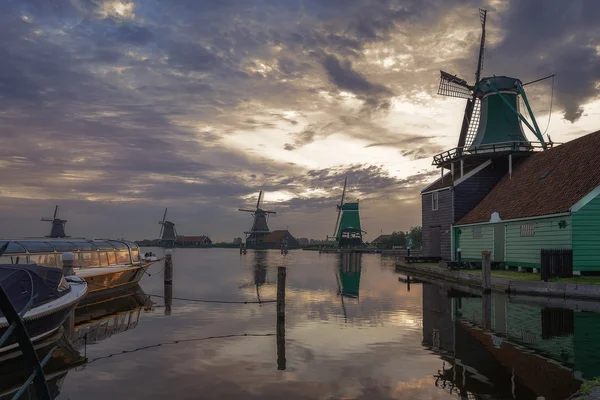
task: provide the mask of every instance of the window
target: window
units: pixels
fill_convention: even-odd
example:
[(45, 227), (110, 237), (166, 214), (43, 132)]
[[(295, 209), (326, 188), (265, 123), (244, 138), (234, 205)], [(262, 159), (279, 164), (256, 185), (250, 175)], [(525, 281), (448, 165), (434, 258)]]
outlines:
[(26, 255), (12, 255), (14, 256), (7, 255), (3, 255), (5, 256), (0, 256), (0, 264), (25, 264), (27, 263), (27, 259)]
[(472, 228), (472, 237), (475, 238), (482, 238), (483, 236), (483, 232), (481, 227), (476, 227)]
[(520, 230), (520, 236), (525, 237), (534, 236), (535, 232), (535, 223), (532, 223), (528, 224), (522, 224)]
[(108, 252), (109, 265), (116, 265), (116, 257), (115, 252)]
[(439, 192), (433, 192), (432, 195), (432, 210), (438, 210), (439, 200)]
[(138, 249), (132, 249), (131, 252), (132, 260), (135, 264), (135, 262), (139, 262), (141, 261), (140, 254)]
[(42, 255), (31, 255), (30, 258), (30, 263), (48, 267), (57, 267), (55, 254), (44, 254)]
[(117, 254), (117, 264), (131, 264), (131, 260), (130, 258), (129, 251), (119, 251), (115, 254)]
[(99, 253), (100, 265), (103, 266), (108, 266), (108, 257), (106, 252), (101, 252)]

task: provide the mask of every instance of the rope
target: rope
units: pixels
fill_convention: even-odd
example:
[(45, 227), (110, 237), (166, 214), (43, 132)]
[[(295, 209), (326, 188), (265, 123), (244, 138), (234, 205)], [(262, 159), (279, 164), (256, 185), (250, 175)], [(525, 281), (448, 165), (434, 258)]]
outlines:
[(551, 99), (550, 105), (550, 109), (547, 126), (543, 134), (544, 135), (546, 135), (546, 133), (549, 127), (552, 114), (553, 102), (553, 96), (554, 88), (555, 78), (553, 75), (552, 80)]
[[(197, 299), (188, 298), (180, 297), (171, 297), (172, 300), (177, 300), (194, 302), (205, 303), (231, 304), (256, 304), (273, 303), (278, 301), (276, 300), (268, 300), (252, 301), (248, 300), (244, 301), (235, 301), (219, 300)], [(88, 282), (88, 285), (90, 285), (107, 289), (121, 291), (133, 294), (137, 293), (136, 291), (124, 289), (116, 288), (111, 288), (105, 285)], [(144, 295), (151, 297), (165, 298), (165, 296), (156, 294), (149, 294), (144, 292)]]
[(113, 353), (106, 356), (98, 357), (86, 363), (80, 370), (82, 370), (89, 365), (99, 360), (111, 358), (115, 356), (123, 355), (137, 352), (143, 350), (160, 347), (164, 345), (171, 345), (188, 342), (203, 341), (214, 339), (218, 339), (238, 337), (265, 337), (276, 336), (276, 333), (258, 334), (251, 334), (246, 333), (242, 334), (235, 334), (216, 336), (211, 336), (199, 338), (195, 338), (176, 340), (169, 342), (164, 342), (145, 346), (141, 347), (131, 350), (124, 350), (120, 352)]

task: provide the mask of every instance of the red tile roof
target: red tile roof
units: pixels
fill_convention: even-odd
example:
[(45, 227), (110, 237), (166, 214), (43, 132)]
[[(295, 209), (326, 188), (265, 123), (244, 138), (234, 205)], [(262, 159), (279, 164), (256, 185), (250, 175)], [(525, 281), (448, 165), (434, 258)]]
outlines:
[(536, 153), (520, 161), (513, 169), (512, 178), (507, 173), (501, 180), (473, 210), (460, 220), (457, 224), (466, 224), (490, 221), (492, 212), (498, 212), (502, 220), (548, 215), (566, 212), (583, 197), (600, 185), (600, 130), (548, 150)]

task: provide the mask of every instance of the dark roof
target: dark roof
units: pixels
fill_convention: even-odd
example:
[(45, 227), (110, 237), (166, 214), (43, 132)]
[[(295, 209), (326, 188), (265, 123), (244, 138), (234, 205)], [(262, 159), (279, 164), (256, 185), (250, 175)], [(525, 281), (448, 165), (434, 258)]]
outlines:
[(476, 207), (457, 223), (465, 224), (489, 221), (492, 213), (497, 211), (502, 220), (548, 215), (566, 212), (586, 195), (600, 185), (600, 130), (548, 150), (535, 153), (517, 163), (513, 168), (512, 177), (507, 173)]
[(385, 235), (381, 235), (371, 241), (371, 243), (378, 243), (382, 241), (391, 237), (391, 234), (387, 234)]
[[(423, 189), (422, 193), (426, 193), (437, 190), (449, 187), (453, 185), (453, 181), (451, 176), (451, 172), (448, 172), (428, 186)], [(474, 163), (470, 165), (463, 165), (463, 172), (465, 175), (473, 170), (483, 163), (485, 161)], [(455, 172), (455, 181), (460, 179), (460, 162), (457, 162)]]
[(176, 241), (177, 242), (197, 242), (210, 241), (209, 237), (205, 235), (196, 235), (192, 236), (192, 235), (188, 236), (184, 235), (178, 235)]
[(287, 237), (293, 237), (291, 234), (288, 230), (275, 230), (270, 233), (264, 236), (263, 241), (263, 242), (270, 243), (281, 241)]

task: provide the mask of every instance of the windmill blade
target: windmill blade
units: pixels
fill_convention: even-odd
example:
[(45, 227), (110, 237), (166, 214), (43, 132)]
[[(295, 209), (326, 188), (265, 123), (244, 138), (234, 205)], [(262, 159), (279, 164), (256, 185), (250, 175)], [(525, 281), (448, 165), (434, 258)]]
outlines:
[(344, 183), (343, 191), (341, 200), (340, 205), (343, 205), (344, 200), (345, 196), (346, 187), (347, 183), (347, 178), (346, 176)]
[(486, 26), (487, 10), (479, 9), (481, 25), (482, 25), (482, 33), (480, 43), (478, 62), (475, 78), (476, 83), (480, 81), (481, 72), (483, 68), (484, 58), (485, 41), (486, 35)]
[(250, 212), (253, 213), (257, 210), (244, 209), (240, 209), (242, 208), (238, 209), (238, 211), (246, 212)]
[(472, 89), (465, 80), (462, 79), (441, 70), (440, 71), (440, 82), (438, 90), (438, 94), (446, 96), (459, 98), (470, 99), (472, 96)]
[(276, 214), (276, 212), (272, 211), (263, 211), (263, 213), (268, 214)]
[(54, 219), (46, 218), (41, 218), (41, 221), (48, 222), (52, 222), (53, 220)]
[(53, 218), (56, 219), (58, 214), (59, 209), (59, 205), (56, 205), (55, 208), (55, 210)]
[(333, 236), (335, 238), (337, 238), (337, 233), (340, 220), (341, 212), (342, 211), (341, 207), (338, 207), (338, 214), (334, 231)]
[(257, 209), (260, 208), (260, 204), (262, 197), (263, 193), (262, 189), (259, 193), (259, 195), (256, 207)]
[(161, 227), (158, 238), (161, 239), (162, 237), (164, 226), (164, 224), (161, 224)]
[(165, 211), (163, 216), (162, 223), (163, 223), (165, 222), (168, 208), (165, 208)]

